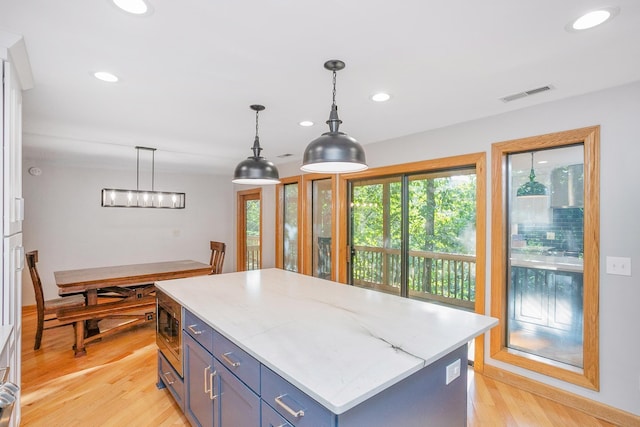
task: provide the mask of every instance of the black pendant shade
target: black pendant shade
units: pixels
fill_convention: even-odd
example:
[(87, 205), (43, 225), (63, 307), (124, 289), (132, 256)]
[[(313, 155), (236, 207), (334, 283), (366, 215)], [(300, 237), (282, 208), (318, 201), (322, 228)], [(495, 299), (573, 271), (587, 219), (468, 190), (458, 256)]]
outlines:
[(266, 108), (261, 105), (251, 105), (250, 108), (256, 112), (256, 134), (252, 148), (253, 155), (242, 161), (236, 166), (232, 183), (243, 184), (261, 185), (276, 184), (280, 182), (278, 170), (274, 164), (260, 155), (262, 149), (260, 146), (258, 132), (258, 113)]
[(339, 131), (339, 125), (343, 122), (338, 118), (337, 106), (335, 100), (336, 72), (344, 68), (346, 64), (339, 60), (331, 60), (324, 63), (325, 68), (333, 72), (333, 101), (329, 118), (327, 122), (330, 130), (314, 140), (306, 147), (303, 158), (302, 170), (307, 172), (326, 173), (341, 173), (361, 171), (367, 169), (365, 153), (361, 145), (353, 138), (344, 133)]
[(519, 187), (516, 193), (517, 197), (532, 197), (547, 196), (548, 192), (546, 186), (539, 182), (535, 180), (535, 174), (533, 165), (534, 161), (534, 154), (532, 151), (531, 156), (531, 168), (529, 177), (529, 181)]

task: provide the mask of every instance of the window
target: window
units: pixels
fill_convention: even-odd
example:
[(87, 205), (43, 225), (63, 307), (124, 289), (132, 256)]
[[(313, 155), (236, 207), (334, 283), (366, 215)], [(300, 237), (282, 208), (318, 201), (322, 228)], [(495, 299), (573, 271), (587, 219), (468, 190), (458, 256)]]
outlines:
[(474, 168), (455, 168), (442, 171), (413, 173), (375, 179), (351, 180), (351, 204), (350, 219), (351, 255), (350, 283), (357, 286), (371, 288), (390, 293), (474, 310), (475, 305), (476, 257), (476, 177)]
[(292, 177), (294, 178), (283, 179), (276, 189), (277, 193), (276, 214), (277, 221), (276, 226), (276, 243), (277, 247), (276, 262), (276, 266), (289, 271), (298, 272), (302, 272), (302, 245), (300, 244), (302, 239), (302, 208), (301, 206), (302, 194), (300, 182), (300, 177)]
[[(346, 268), (340, 267), (341, 281), (360, 286), (411, 298), (422, 299), (484, 314), (485, 242), (485, 153), (474, 154), (374, 169), (341, 176), (340, 193), (348, 195), (341, 205), (342, 211), (348, 213), (340, 225), (340, 239), (348, 243), (340, 246), (339, 258), (345, 261)], [(472, 358), (478, 370), (483, 370), (483, 343), (481, 338), (475, 341), (475, 354)]]
[(261, 188), (237, 192), (238, 202), (237, 210), (238, 214), (237, 233), (238, 248), (237, 259), (237, 271), (243, 271), (260, 269), (262, 263), (261, 240), (261, 220), (262, 216), (261, 207)]
[(599, 127), (587, 128), (494, 144), (492, 149), (493, 165), (492, 282), (492, 315), (500, 319), (500, 327), (491, 332), (491, 353), (494, 358), (589, 388), (598, 390), (598, 366), (599, 208)]
[(334, 177), (328, 178), (320, 178), (307, 180), (307, 184), (310, 188), (310, 201), (306, 204), (312, 208), (308, 214), (310, 227), (311, 247), (309, 264), (312, 267), (310, 272), (312, 276), (331, 280), (335, 279), (335, 275), (333, 265), (333, 236), (335, 211), (334, 206)]

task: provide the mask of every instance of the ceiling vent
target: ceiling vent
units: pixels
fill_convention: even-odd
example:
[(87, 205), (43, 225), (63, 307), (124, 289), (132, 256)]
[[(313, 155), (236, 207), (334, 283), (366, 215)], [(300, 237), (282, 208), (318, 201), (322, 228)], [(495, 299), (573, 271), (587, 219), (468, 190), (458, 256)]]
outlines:
[(522, 98), (540, 93), (553, 89), (553, 86), (549, 85), (548, 85), (514, 94), (510, 95), (500, 98), (501, 101), (506, 102), (510, 102)]

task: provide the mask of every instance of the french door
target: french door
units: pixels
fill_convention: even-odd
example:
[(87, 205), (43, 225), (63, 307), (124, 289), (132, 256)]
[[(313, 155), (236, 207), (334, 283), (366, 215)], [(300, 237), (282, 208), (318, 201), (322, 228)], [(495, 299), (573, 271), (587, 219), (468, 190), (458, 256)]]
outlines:
[(470, 310), (475, 308), (476, 250), (476, 179), (475, 168), (458, 169), (351, 180), (350, 185), (349, 233), (351, 252), (349, 282), (354, 285), (411, 298), (430, 301)]
[(261, 268), (262, 262), (261, 241), (262, 243), (262, 227), (261, 220), (262, 216), (261, 207), (261, 190), (260, 188), (238, 192), (237, 214), (238, 212), (237, 233), (237, 240), (238, 244), (237, 257), (237, 271), (257, 270)]

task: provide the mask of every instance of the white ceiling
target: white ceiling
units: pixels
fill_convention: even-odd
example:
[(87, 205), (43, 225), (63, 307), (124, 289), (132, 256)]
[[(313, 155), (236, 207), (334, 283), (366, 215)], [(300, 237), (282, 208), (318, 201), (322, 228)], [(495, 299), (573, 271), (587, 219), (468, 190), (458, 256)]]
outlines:
[[(636, 0), (492, 0), (488, 1), (368, 0), (247, 0), (241, 1), (149, 0), (154, 12), (147, 16), (132, 16), (116, 8), (109, 0), (0, 0), (0, 29), (24, 36), (36, 86), (24, 94), (24, 152), (31, 159), (45, 158), (60, 163), (130, 167), (135, 164), (135, 145), (155, 147), (157, 170), (182, 170), (230, 175), (238, 162), (249, 155), (255, 132), (255, 114), (248, 106), (255, 103), (267, 106), (260, 116), (260, 136), (264, 156), (278, 164), (300, 160), (306, 144), (325, 131), (331, 100), (331, 73), (322, 67), (327, 59), (342, 59), (348, 66), (337, 75), (337, 102), (343, 123), (341, 130), (367, 144), (640, 80), (640, 2)], [(565, 25), (584, 12), (603, 6), (618, 6), (621, 11), (610, 23), (578, 33), (565, 30)], [(498, 98), (550, 84), (555, 89), (506, 104)], [(102, 69), (120, 76), (120, 83), (110, 84), (96, 80), (91, 73)], [(393, 98), (385, 103), (374, 103), (368, 98), (377, 91), (388, 91)], [(311, 119), (317, 125), (305, 129), (296, 123)], [(293, 157), (277, 158), (286, 152)]]

